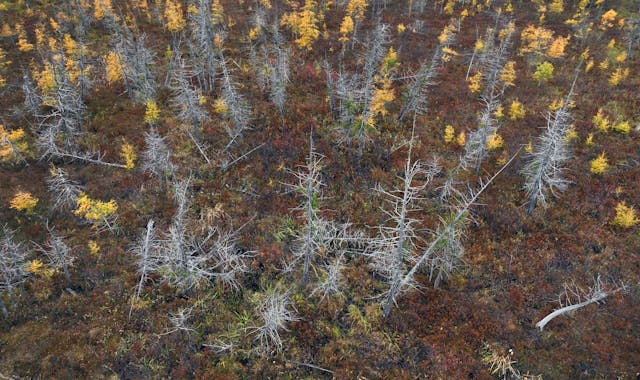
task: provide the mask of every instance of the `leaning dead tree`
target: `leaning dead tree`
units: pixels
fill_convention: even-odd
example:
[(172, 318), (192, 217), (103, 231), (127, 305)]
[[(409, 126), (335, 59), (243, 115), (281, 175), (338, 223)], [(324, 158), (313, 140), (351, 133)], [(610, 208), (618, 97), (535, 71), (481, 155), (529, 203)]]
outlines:
[(560, 307), (552, 312), (536, 323), (535, 327), (541, 330), (552, 320), (557, 317), (571, 312), (594, 303), (601, 303), (606, 298), (616, 293), (625, 291), (628, 288), (623, 284), (618, 285), (612, 284), (607, 284), (602, 280), (600, 274), (594, 280), (594, 284), (587, 289), (578, 286), (574, 283), (564, 284), (564, 290), (560, 295), (558, 300)]
[(479, 188), (475, 190), (470, 190), (466, 196), (461, 196), (457, 204), (453, 206), (450, 214), (442, 218), (440, 224), (435, 231), (430, 243), (418, 257), (413, 257), (411, 261), (413, 264), (409, 270), (403, 273), (396, 287), (396, 296), (409, 288), (418, 286), (414, 275), (423, 268), (429, 272), (430, 281), (433, 281), (436, 289), (440, 282), (448, 278), (452, 271), (461, 261), (463, 253), (463, 248), (461, 241), (465, 226), (468, 221), (471, 208), (475, 205), (480, 196), (506, 167), (515, 159), (517, 152), (506, 164), (489, 179), (485, 181), (481, 180)]
[[(375, 247), (373, 254), (373, 265), (377, 272), (381, 274), (389, 285), (383, 312), (384, 318), (388, 315), (401, 289), (401, 280), (407, 274), (408, 264), (411, 260), (411, 256), (417, 247), (415, 243), (417, 239), (415, 226), (419, 221), (409, 215), (415, 210), (425, 188), (440, 171), (437, 161), (426, 164), (419, 161), (412, 162), (412, 157), (413, 135), (409, 145), (409, 151), (405, 165), (401, 188), (390, 191), (386, 191), (378, 186), (377, 190), (387, 197), (392, 206), (390, 211), (382, 210), (390, 217), (390, 226), (380, 226), (380, 234), (374, 243)], [(420, 180), (419, 185), (413, 182)]]
[(546, 207), (547, 201), (547, 195), (550, 193), (555, 195), (557, 191), (565, 191), (570, 181), (564, 178), (564, 165), (570, 157), (569, 143), (566, 137), (571, 121), (570, 107), (577, 78), (577, 74), (570, 90), (559, 109), (547, 115), (547, 126), (545, 132), (539, 137), (539, 141), (528, 156), (529, 160), (521, 172), (525, 177), (524, 189), (527, 195), (527, 213), (532, 214), (538, 202)]

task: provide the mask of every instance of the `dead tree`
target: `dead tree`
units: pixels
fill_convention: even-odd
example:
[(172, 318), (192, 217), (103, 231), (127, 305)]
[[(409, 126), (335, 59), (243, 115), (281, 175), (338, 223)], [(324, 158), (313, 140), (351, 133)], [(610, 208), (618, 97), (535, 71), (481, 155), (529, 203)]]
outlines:
[(234, 128), (227, 128), (227, 132), (230, 138), (230, 142), (226, 145), (225, 150), (234, 144), (238, 138), (242, 138), (243, 132), (251, 128), (250, 123), (252, 117), (250, 108), (243, 96), (238, 92), (237, 87), (232, 78), (222, 48), (218, 50), (219, 59), (219, 63), (222, 73), (222, 98), (228, 109), (228, 113), (234, 125)]
[(194, 0), (197, 12), (189, 14), (191, 37), (190, 52), (195, 70), (194, 74), (200, 86), (204, 91), (209, 92), (213, 91), (215, 87), (215, 77), (218, 67), (214, 42), (218, 34), (212, 13), (211, 0)]
[(254, 328), (256, 335), (255, 339), (259, 342), (260, 348), (263, 352), (269, 354), (282, 352), (283, 346), (281, 334), (282, 331), (287, 331), (287, 323), (299, 320), (297, 315), (295, 309), (291, 310), (293, 307), (290, 300), (291, 292), (287, 291), (283, 292), (278, 289), (270, 289), (258, 306), (258, 315), (261, 321), (260, 325)]
[(148, 100), (156, 98), (156, 80), (151, 68), (155, 65), (154, 61), (155, 57), (154, 53), (145, 46), (146, 36), (143, 34), (136, 36), (125, 26), (119, 26), (112, 28), (112, 37), (114, 49), (121, 59), (121, 67), (126, 89), (131, 99), (139, 103), (144, 104)]
[[(191, 73), (186, 67), (185, 62), (179, 58), (178, 66), (172, 76), (170, 88), (173, 90), (173, 105), (178, 111), (177, 116), (181, 121), (192, 124), (196, 141), (199, 145), (202, 139), (200, 129), (202, 124), (208, 117), (205, 109), (200, 103), (200, 95), (196, 88), (190, 83)], [(179, 52), (174, 52), (175, 56), (179, 56)]]
[(403, 273), (397, 285), (396, 295), (412, 287), (417, 287), (415, 276), (420, 269), (426, 266), (430, 275), (429, 279), (434, 282), (436, 288), (442, 280), (446, 279), (462, 258), (462, 252), (461, 237), (472, 206), (476, 203), (479, 197), (495, 179), (516, 157), (517, 152), (506, 164), (487, 181), (481, 181), (478, 190), (471, 191), (460, 199), (457, 205), (453, 206), (451, 214), (441, 220), (430, 243), (422, 252), (420, 256), (412, 259), (412, 265), (410, 269)]
[(524, 189), (527, 195), (527, 213), (531, 215), (539, 201), (545, 207), (547, 203), (547, 195), (566, 190), (569, 182), (564, 176), (564, 165), (570, 157), (570, 153), (566, 135), (571, 123), (570, 105), (575, 84), (575, 79), (571, 88), (561, 107), (554, 112), (547, 115), (547, 126), (544, 132), (528, 157), (529, 160), (521, 172), (525, 178)]
[(189, 187), (190, 179), (174, 182), (174, 199), (176, 203), (176, 211), (169, 229), (160, 240), (158, 251), (158, 272), (163, 276), (163, 282), (170, 284), (184, 294), (190, 292), (193, 288), (201, 286), (204, 282), (209, 282), (214, 276), (214, 269), (209, 257), (201, 254), (199, 246), (195, 240), (194, 234), (189, 231), (188, 219), (187, 215), (190, 202)]
[(29, 75), (25, 72), (23, 76), (22, 88), (24, 96), (24, 106), (29, 113), (37, 118), (41, 111), (42, 101), (35, 88), (32, 80)]
[(536, 323), (535, 327), (541, 330), (553, 319), (557, 317), (571, 312), (594, 303), (601, 303), (608, 297), (619, 292), (626, 291), (627, 287), (623, 284), (618, 286), (606, 283), (602, 280), (600, 274), (594, 280), (594, 285), (585, 290), (574, 283), (564, 284), (564, 290), (560, 295), (558, 300), (560, 307), (552, 312)]
[(53, 210), (60, 210), (72, 208), (76, 206), (79, 195), (83, 190), (83, 187), (77, 182), (68, 178), (67, 172), (60, 168), (56, 167), (52, 165), (50, 169), (50, 175), (46, 180), (48, 190), (54, 196), (54, 203), (52, 207)]
[(371, 40), (367, 45), (367, 52), (363, 69), (362, 74), (363, 85), (361, 94), (364, 101), (362, 109), (355, 130), (355, 136), (358, 143), (358, 157), (362, 157), (367, 138), (366, 134), (369, 127), (367, 123), (372, 117), (372, 104), (375, 94), (375, 80), (381, 61), (385, 54), (385, 47), (389, 41), (389, 25), (378, 23), (373, 33)]
[[(416, 232), (414, 226), (418, 221), (409, 215), (415, 210), (417, 201), (421, 198), (421, 194), (434, 177), (440, 170), (436, 161), (426, 164), (419, 161), (412, 162), (413, 135), (409, 145), (409, 150), (402, 179), (402, 187), (391, 191), (385, 191), (380, 186), (376, 189), (382, 194), (387, 197), (392, 206), (391, 211), (383, 210), (389, 217), (391, 225), (380, 227), (380, 234), (375, 243), (376, 248), (373, 253), (373, 264), (376, 271), (382, 275), (389, 286), (384, 307), (383, 315), (385, 318), (389, 314), (391, 307), (400, 291), (401, 280), (407, 271), (407, 265), (415, 248)], [(422, 180), (420, 184), (414, 184), (418, 179)]]
[(433, 86), (439, 70), (442, 66), (444, 56), (446, 52), (455, 41), (456, 36), (452, 29), (445, 29), (443, 37), (439, 44), (436, 48), (430, 61), (423, 62), (414, 76), (410, 79), (403, 105), (398, 116), (398, 121), (402, 122), (409, 113), (413, 113), (419, 115), (425, 114), (428, 106), (429, 92), (430, 87)]
[(287, 93), (286, 88), (289, 82), (289, 64), (290, 50), (284, 46), (276, 45), (272, 48), (275, 61), (273, 66), (270, 71), (269, 83), (270, 85), (270, 90), (269, 94), (272, 102), (276, 105), (281, 115), (284, 115), (285, 105), (287, 98)]
[(141, 166), (143, 171), (149, 173), (158, 179), (161, 192), (163, 188), (163, 183), (167, 184), (172, 177), (175, 169), (174, 165), (171, 161), (171, 153), (162, 136), (158, 132), (155, 128), (152, 128), (150, 132), (145, 132), (145, 148), (141, 155)]
[(83, 134), (82, 125), (86, 107), (77, 88), (72, 83), (61, 61), (52, 59), (50, 63), (54, 74), (54, 88), (51, 94), (40, 94), (40, 103), (47, 106), (44, 114), (39, 112), (37, 116), (39, 123), (38, 139), (36, 143), (41, 150), (43, 158), (51, 156), (55, 157), (59, 151), (72, 151), (76, 149), (77, 143), (77, 137)]
[(70, 247), (65, 243), (64, 238), (56, 233), (54, 229), (47, 226), (47, 228), (49, 235), (43, 246), (35, 244), (38, 251), (44, 254), (47, 258), (51, 267), (57, 270), (61, 270), (66, 278), (67, 284), (71, 282), (70, 268), (72, 267), (75, 259)]
[(22, 291), (24, 282), (29, 274), (26, 270), (27, 264), (26, 260), (28, 253), (20, 242), (16, 242), (15, 237), (15, 231), (11, 230), (6, 225), (1, 228), (0, 245), (0, 308), (5, 318), (8, 318), (9, 312), (3, 298), (6, 293), (13, 307), (15, 307), (16, 302), (15, 297), (15, 293), (16, 287)]
[(479, 55), (478, 62), (484, 88), (481, 98), (484, 105), (478, 120), (478, 129), (469, 134), (465, 147), (465, 151), (462, 161), (465, 166), (474, 165), (476, 173), (480, 172), (481, 164), (488, 154), (488, 142), (492, 135), (496, 134), (500, 126), (495, 115), (506, 86), (501, 80), (501, 75), (507, 61), (514, 27), (509, 23), (499, 32), (494, 28), (489, 28), (485, 36), (485, 46), (483, 52)]
[(224, 231), (218, 228), (210, 228), (208, 234), (199, 245), (203, 256), (208, 257), (211, 264), (212, 277), (221, 287), (237, 291), (241, 290), (240, 276), (250, 271), (248, 261), (252, 256), (251, 252), (244, 251), (237, 246), (238, 238), (237, 234), (239, 230), (233, 231)]
[(137, 272), (140, 278), (136, 286), (129, 314), (130, 318), (136, 301), (139, 300), (143, 287), (150, 274), (156, 272), (159, 266), (159, 262), (157, 254), (159, 243), (155, 231), (153, 219), (148, 221), (145, 231), (141, 235), (135, 245), (131, 248), (131, 252), (136, 256)]

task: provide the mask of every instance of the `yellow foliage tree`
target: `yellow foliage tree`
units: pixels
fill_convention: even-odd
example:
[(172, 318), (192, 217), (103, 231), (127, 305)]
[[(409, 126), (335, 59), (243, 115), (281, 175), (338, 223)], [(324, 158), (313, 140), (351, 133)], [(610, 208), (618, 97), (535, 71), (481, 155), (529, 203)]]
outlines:
[(14, 195), (10, 202), (10, 207), (18, 211), (22, 212), (24, 211), (28, 215), (32, 214), (38, 202), (38, 198), (34, 197), (31, 193), (27, 192), (20, 191)]
[(602, 152), (599, 156), (591, 161), (590, 168), (590, 172), (596, 174), (601, 174), (605, 172), (608, 167), (608, 161), (605, 155), (605, 152)]
[(95, 225), (99, 225), (103, 223), (109, 223), (108, 221), (113, 218), (118, 208), (117, 204), (115, 200), (110, 200), (109, 202), (105, 202), (98, 200), (91, 199), (85, 192), (81, 192), (77, 200), (77, 209), (73, 211), (75, 215), (82, 217)]
[(94, 10), (93, 14), (95, 19), (99, 21), (101, 20), (107, 15), (112, 13), (112, 7), (111, 0), (95, 0), (94, 6)]
[(551, 4), (549, 6), (549, 10), (551, 13), (558, 14), (562, 13), (564, 10), (564, 5), (563, 0), (552, 0)]
[(632, 227), (640, 221), (636, 215), (636, 210), (632, 207), (627, 206), (624, 201), (617, 204), (615, 208), (616, 214), (614, 218), (611, 222), (612, 225), (617, 226), (624, 228), (628, 228)]
[(513, 120), (517, 120), (522, 118), (524, 117), (526, 112), (524, 107), (522, 103), (516, 100), (513, 100), (509, 108), (509, 119)]
[(601, 15), (601, 29), (605, 29), (612, 28), (615, 24), (615, 20), (617, 16), (617, 12), (615, 10), (611, 9)]
[(105, 58), (106, 81), (110, 84), (121, 81), (123, 77), (121, 62), (120, 56), (116, 52), (112, 51), (107, 54)]
[(128, 144), (129, 143), (124, 142), (121, 147), (121, 151), (120, 153), (121, 157), (125, 163), (125, 169), (130, 170), (134, 168), (135, 166), (135, 160), (137, 159), (137, 155), (132, 145)]
[(353, 18), (354, 21), (359, 22), (363, 20), (366, 8), (368, 4), (367, 4), (366, 0), (350, 0), (346, 10), (346, 14)]
[(543, 56), (553, 41), (553, 31), (550, 30), (543, 27), (537, 27), (533, 25), (528, 25), (521, 33), (521, 46), (520, 53), (532, 53)]
[(445, 128), (444, 135), (444, 139), (445, 143), (449, 143), (453, 141), (455, 138), (455, 130), (453, 126), (449, 125), (448, 124)]
[(383, 116), (387, 115), (388, 111), (386, 110), (385, 105), (395, 99), (394, 93), (391, 87), (391, 81), (387, 76), (379, 81), (375, 88), (373, 97), (371, 101), (370, 112), (370, 116), (366, 122), (370, 127), (374, 127), (375, 123), (375, 119), (378, 115)]
[(468, 82), (469, 82), (468, 87), (470, 92), (474, 93), (478, 93), (480, 90), (481, 86), (482, 74), (479, 72), (474, 75), (469, 77)]
[(620, 121), (613, 125), (613, 130), (619, 133), (625, 134), (629, 134), (631, 129), (631, 124), (627, 121)]
[(159, 118), (160, 112), (156, 102), (152, 99), (148, 99), (146, 102), (146, 107), (144, 119), (145, 122), (151, 125), (155, 125), (159, 120)]
[(284, 14), (281, 20), (281, 25), (288, 26), (297, 37), (295, 41), (296, 45), (301, 49), (312, 50), (312, 45), (318, 38), (320, 34), (318, 27), (319, 20), (316, 14), (317, 2), (314, 0), (306, 0), (301, 12), (295, 12)]
[(513, 61), (508, 61), (504, 66), (502, 71), (500, 75), (500, 80), (503, 82), (504, 86), (515, 86), (516, 73), (515, 68), (515, 62)]
[(629, 68), (617, 68), (610, 76), (608, 80), (608, 82), (611, 86), (615, 86), (619, 85), (622, 81), (626, 79), (630, 73)]
[(487, 145), (486, 145), (488, 150), (496, 150), (502, 148), (504, 144), (504, 141), (502, 137), (497, 133), (492, 133), (487, 140)]
[(600, 108), (597, 114), (593, 117), (592, 121), (597, 130), (604, 132), (607, 132), (610, 126), (610, 122), (604, 114), (603, 110), (604, 109)]
[(548, 57), (553, 59), (562, 58), (565, 54), (565, 49), (569, 41), (570, 37), (564, 37), (560, 36), (555, 38), (549, 47), (546, 53)]
[(0, 124), (0, 162), (8, 163), (18, 161), (22, 156), (28, 152), (28, 146), (25, 140), (25, 133), (23, 129), (7, 130), (4, 126)]
[(343, 43), (343, 45), (347, 42), (348, 42), (350, 38), (349, 35), (353, 32), (354, 28), (354, 24), (353, 20), (349, 15), (345, 16), (342, 22), (341, 23), (339, 31), (340, 33), (339, 41)]
[(166, 29), (175, 34), (185, 28), (186, 23), (180, 3), (178, 1), (166, 0), (164, 12), (164, 16), (166, 21)]

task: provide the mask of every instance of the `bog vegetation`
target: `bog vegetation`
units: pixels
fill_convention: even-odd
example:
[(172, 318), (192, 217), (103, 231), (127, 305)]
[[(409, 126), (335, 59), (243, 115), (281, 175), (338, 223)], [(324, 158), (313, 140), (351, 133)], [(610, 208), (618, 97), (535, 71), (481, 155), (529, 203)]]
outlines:
[(0, 378), (327, 378), (635, 378), (640, 371), (640, 232), (639, 228), (640, 134), (640, 4), (631, 0), (41, 0), (0, 0), (0, 312)]

